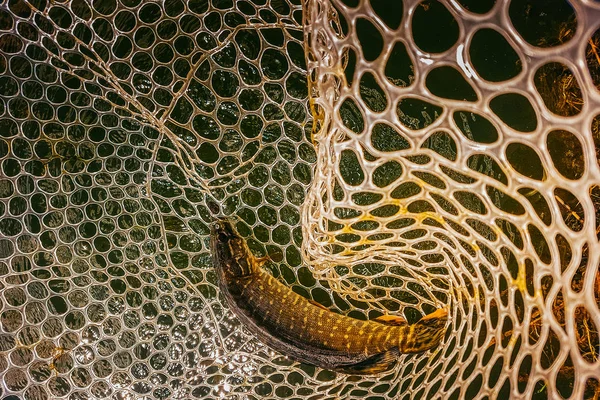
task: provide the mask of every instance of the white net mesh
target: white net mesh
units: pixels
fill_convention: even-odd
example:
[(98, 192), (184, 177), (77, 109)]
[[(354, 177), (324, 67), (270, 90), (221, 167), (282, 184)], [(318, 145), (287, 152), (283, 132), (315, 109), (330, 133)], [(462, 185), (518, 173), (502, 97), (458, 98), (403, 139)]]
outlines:
[[(329, 398), (594, 398), (600, 394), (600, 269), (599, 227), (600, 173), (597, 152), (600, 123), (600, 4), (592, 1), (510, 1), (280, 0), (204, 0), (148, 2), (137, 0), (76, 0), (61, 2), (10, 0), (0, 6), (0, 397), (8, 399)], [(220, 300), (208, 250), (208, 224), (214, 214), (232, 216), (255, 254), (271, 256), (271, 272), (299, 293), (357, 319), (373, 318), (385, 313), (402, 314), (411, 322), (441, 306), (451, 307), (451, 322), (442, 345), (434, 351), (402, 357), (394, 370), (376, 377), (347, 376), (292, 362), (268, 349), (245, 330)]]
[(379, 1), (330, 4), (315, 1), (306, 9), (311, 92), (318, 114), (318, 160), (315, 177), (304, 212), (305, 254), (321, 274), (350, 296), (364, 295), (374, 305), (393, 300), (421, 315), (447, 303), (453, 307), (453, 332), (448, 332), (442, 354), (423, 360), (421, 372), (401, 377), (402, 386), (420, 394), (462, 397), (540, 396), (580, 398), (598, 393), (598, 276), (597, 197), (598, 167), (595, 142), (599, 94), (587, 69), (586, 56), (597, 66), (598, 7), (591, 4), (548, 3), (516, 1), (474, 5), (474, 14), (457, 2), (405, 2), (402, 19), (402, 5)]

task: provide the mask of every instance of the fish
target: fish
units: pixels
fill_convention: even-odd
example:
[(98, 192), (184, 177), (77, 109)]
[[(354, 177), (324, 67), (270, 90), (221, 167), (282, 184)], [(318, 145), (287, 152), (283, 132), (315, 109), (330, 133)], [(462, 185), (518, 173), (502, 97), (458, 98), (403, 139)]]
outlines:
[(211, 224), (210, 244), (213, 264), (217, 274), (220, 290), (230, 308), (244, 326), (262, 342), (271, 348), (293, 360), (341, 373), (357, 375), (370, 375), (385, 372), (393, 368), (401, 354), (420, 353), (434, 348), (440, 344), (445, 334), (449, 310), (441, 308), (410, 325), (401, 317), (386, 315), (373, 320), (360, 320), (333, 312), (325, 307), (294, 292), (261, 267), (269, 258), (254, 256), (243, 238), (238, 234), (229, 220), (221, 217)]

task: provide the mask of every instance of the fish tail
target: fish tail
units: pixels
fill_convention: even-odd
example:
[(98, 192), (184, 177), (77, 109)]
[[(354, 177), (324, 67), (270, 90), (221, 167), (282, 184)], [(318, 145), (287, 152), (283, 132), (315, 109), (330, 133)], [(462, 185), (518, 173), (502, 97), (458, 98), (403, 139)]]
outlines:
[(424, 317), (415, 324), (406, 326), (401, 330), (400, 347), (400, 353), (417, 353), (425, 351), (435, 347), (441, 342), (444, 336), (446, 325), (448, 318), (448, 313), (447, 309), (438, 309), (438, 310)]

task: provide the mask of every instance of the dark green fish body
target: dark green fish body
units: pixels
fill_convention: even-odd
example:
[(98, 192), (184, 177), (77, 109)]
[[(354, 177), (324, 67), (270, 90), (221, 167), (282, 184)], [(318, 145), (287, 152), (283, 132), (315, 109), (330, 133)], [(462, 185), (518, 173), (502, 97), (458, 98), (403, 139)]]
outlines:
[(447, 312), (440, 309), (412, 325), (404, 323), (393, 325), (375, 321), (363, 321), (337, 314), (312, 303), (283, 285), (260, 267), (260, 261), (251, 254), (243, 239), (238, 236), (228, 221), (220, 221), (213, 224), (211, 242), (214, 264), (217, 270), (221, 290), (231, 308), (244, 325), (269, 346), (293, 359), (327, 369), (356, 374), (372, 374), (387, 370), (394, 365), (399, 354), (421, 352), (437, 346), (442, 339), (447, 318)]

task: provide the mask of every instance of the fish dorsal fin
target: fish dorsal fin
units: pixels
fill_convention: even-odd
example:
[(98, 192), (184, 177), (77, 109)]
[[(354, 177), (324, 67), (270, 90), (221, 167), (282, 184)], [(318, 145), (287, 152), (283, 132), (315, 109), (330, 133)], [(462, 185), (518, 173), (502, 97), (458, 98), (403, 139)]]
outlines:
[(313, 305), (318, 307), (327, 311), (331, 311), (328, 308), (321, 304), (315, 301), (315, 300), (310, 299), (307, 301)]
[(395, 326), (399, 326), (406, 325), (407, 321), (403, 318), (399, 316), (389, 315), (383, 315), (374, 319), (373, 320), (373, 321), (386, 325)]
[(399, 356), (398, 348), (395, 347), (385, 352), (376, 354), (364, 360), (354, 364), (340, 366), (337, 370), (349, 374), (356, 374), (365, 375), (376, 374), (387, 371), (396, 363)]

